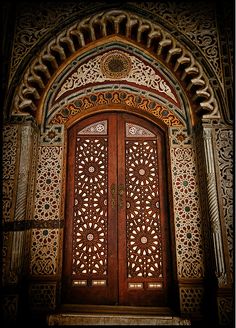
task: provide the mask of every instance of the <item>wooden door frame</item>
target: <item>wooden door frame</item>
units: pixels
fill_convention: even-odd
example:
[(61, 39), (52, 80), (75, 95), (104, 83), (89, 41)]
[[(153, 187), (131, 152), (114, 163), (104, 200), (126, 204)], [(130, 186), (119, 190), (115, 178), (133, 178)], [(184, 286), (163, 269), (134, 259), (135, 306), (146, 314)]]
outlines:
[[(173, 204), (173, 191), (172, 186), (171, 163), (170, 153), (169, 138), (169, 128), (164, 122), (148, 112), (138, 110), (138, 109), (125, 106), (118, 104), (120, 105), (104, 105), (101, 110), (101, 106), (97, 106), (90, 109), (85, 113), (80, 113), (76, 115), (66, 122), (65, 127), (65, 150), (64, 167), (67, 168), (67, 151), (68, 131), (72, 126), (89, 117), (97, 114), (111, 112), (118, 112), (130, 114), (144, 119), (152, 123), (160, 129), (163, 133), (165, 142), (164, 147), (166, 151), (165, 154), (166, 170), (167, 178), (166, 176), (167, 190), (167, 199), (169, 219), (169, 247), (171, 254), (171, 269), (172, 277), (171, 293), (175, 297), (170, 297), (171, 301), (168, 312), (171, 308), (175, 313), (180, 313), (179, 292), (177, 274), (176, 244), (175, 239), (174, 213)], [(117, 306), (113, 306), (113, 308), (117, 308), (118, 313), (122, 306), (118, 305)], [(64, 253), (65, 244), (64, 242), (62, 248)], [(136, 312), (135, 307), (132, 307), (132, 311)], [(139, 312), (138, 308), (142, 308), (137, 306), (137, 313)], [(125, 312), (129, 311), (126, 306)], [(159, 311), (157, 306), (156, 308), (158, 312)], [(65, 208), (65, 202), (64, 205)], [(63, 253), (62, 256), (63, 259)]]

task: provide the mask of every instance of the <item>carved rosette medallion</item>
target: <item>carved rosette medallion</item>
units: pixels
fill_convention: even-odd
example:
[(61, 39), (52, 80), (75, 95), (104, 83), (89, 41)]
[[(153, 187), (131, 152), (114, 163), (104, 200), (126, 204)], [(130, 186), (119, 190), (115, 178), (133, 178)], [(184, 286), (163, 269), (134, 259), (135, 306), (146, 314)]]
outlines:
[(102, 57), (100, 65), (102, 73), (108, 78), (115, 79), (119, 79), (127, 77), (132, 67), (132, 63), (130, 58), (122, 52), (118, 51), (112, 51)]

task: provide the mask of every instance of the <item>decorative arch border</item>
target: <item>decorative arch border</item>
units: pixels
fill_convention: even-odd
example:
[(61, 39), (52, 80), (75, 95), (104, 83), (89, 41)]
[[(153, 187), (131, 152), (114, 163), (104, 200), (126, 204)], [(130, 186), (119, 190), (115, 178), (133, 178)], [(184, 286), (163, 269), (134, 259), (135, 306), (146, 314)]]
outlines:
[(63, 107), (54, 115), (46, 122), (48, 125), (59, 124), (63, 124), (67, 125), (77, 117), (84, 114), (88, 113), (96, 107), (97, 111), (102, 110), (105, 108), (112, 110), (118, 110), (121, 106), (132, 112), (136, 113), (144, 112), (150, 115), (163, 122), (166, 126), (177, 127), (184, 127), (186, 123), (183, 118), (180, 118), (171, 111), (168, 107), (164, 106), (149, 98), (142, 95), (136, 95), (130, 92), (117, 90), (115, 91), (110, 90), (88, 94), (76, 99), (72, 102), (68, 103)]
[(119, 35), (137, 43), (153, 54), (167, 66), (177, 77), (184, 85), (193, 104), (194, 110), (196, 114), (200, 113), (206, 117), (212, 117), (216, 118), (220, 117), (218, 106), (214, 93), (208, 78), (200, 64), (187, 49), (162, 27), (143, 18), (135, 14), (122, 10), (108, 10), (86, 18), (72, 25), (66, 29), (44, 47), (25, 72), (14, 97), (12, 112), (13, 114), (26, 113), (32, 113), (35, 117), (39, 103), (48, 83), (60, 66), (67, 61), (69, 57), (92, 42), (111, 35)]

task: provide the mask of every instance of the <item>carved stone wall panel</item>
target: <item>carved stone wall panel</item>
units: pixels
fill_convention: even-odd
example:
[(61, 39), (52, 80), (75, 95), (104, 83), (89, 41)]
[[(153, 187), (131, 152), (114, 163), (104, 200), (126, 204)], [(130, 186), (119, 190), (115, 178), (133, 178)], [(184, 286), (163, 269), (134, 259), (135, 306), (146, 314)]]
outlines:
[(203, 310), (203, 306), (204, 288), (202, 287), (194, 287), (190, 286), (192, 287), (180, 287), (180, 295), (181, 313), (187, 315), (191, 314), (191, 316), (201, 314)]
[(31, 143), (30, 150), (28, 154), (25, 155), (29, 157), (29, 171), (28, 176), (27, 197), (27, 204), (26, 211), (25, 220), (32, 220), (34, 214), (35, 198), (35, 194), (36, 174), (36, 170), (38, 158), (38, 136), (39, 132), (37, 128), (35, 128), (31, 127), (30, 135)]
[(59, 229), (32, 229), (31, 253), (30, 266), (30, 272), (32, 276), (45, 276), (54, 275), (58, 273), (58, 263), (59, 259), (58, 256), (60, 241), (60, 233)]
[(212, 234), (212, 230), (210, 220), (208, 197), (207, 198), (208, 192), (207, 178), (206, 157), (204, 145), (203, 130), (201, 123), (195, 127), (194, 134), (194, 140), (196, 151), (198, 172), (199, 190), (201, 206), (201, 212), (202, 218), (201, 223), (203, 228), (204, 240), (205, 263), (207, 263), (206, 268), (207, 274), (212, 274), (213, 268), (215, 272), (215, 256), (213, 248)]
[[(30, 199), (32, 202), (32, 196), (34, 187), (35, 167), (36, 158), (37, 150), (37, 133), (32, 126), (28, 125), (22, 125), (20, 129), (20, 153), (18, 173), (17, 194), (16, 201), (15, 220), (17, 221), (29, 219), (33, 217), (29, 214), (32, 214), (32, 204), (34, 204), (29, 202)], [(28, 202), (29, 208), (26, 207)], [(28, 210), (28, 217), (27, 214), (27, 208)]]
[(8, 278), (9, 278), (8, 274), (10, 269), (11, 253), (12, 238), (13, 236), (12, 232), (9, 232), (7, 231), (2, 233), (2, 247), (1, 251), (2, 267), (2, 273), (1, 277), (2, 281), (2, 286), (5, 286), (8, 282)]
[(218, 40), (219, 38), (219, 32), (217, 26), (216, 8), (212, 2), (206, 2), (202, 1), (198, 2), (190, 1), (186, 1), (166, 2), (144, 2), (136, 3), (135, 5), (144, 9), (155, 15), (160, 17), (177, 29), (193, 42), (202, 52), (211, 64), (222, 85), (223, 79), (221, 59), (221, 53)]
[(230, 265), (231, 277), (233, 279), (234, 266), (233, 262), (234, 256), (234, 238), (233, 233), (234, 229), (233, 216), (233, 167), (234, 165), (233, 160), (234, 156), (233, 143), (233, 130), (224, 128), (215, 130), (215, 142), (216, 146), (215, 150), (217, 158), (216, 168), (219, 175), (220, 185), (220, 193), (219, 200), (222, 210), (223, 220), (222, 225), (223, 223), (225, 227), (228, 253), (228, 260)]
[(222, 3), (219, 9), (221, 19), (220, 20), (218, 25), (219, 27), (220, 35), (221, 57), (223, 70), (222, 74), (224, 74), (224, 86), (227, 104), (226, 113), (233, 123), (235, 115), (234, 96), (234, 76), (235, 78), (234, 72), (234, 68), (235, 60), (234, 62), (235, 54), (235, 47), (234, 30), (232, 27), (234, 24), (235, 12), (232, 7), (234, 2), (229, 0), (228, 2)]
[(17, 319), (18, 308), (19, 296), (15, 294), (11, 294), (9, 295), (2, 295), (2, 301), (1, 306), (2, 304), (1, 311), (2, 309), (1, 315), (3, 316), (1, 321), (6, 322), (9, 326), (14, 325), (14, 327)]
[[(80, 3), (70, 2), (57, 3), (56, 7), (54, 3), (47, 2), (47, 3), (20, 2), (18, 6), (17, 19), (14, 38), (14, 43), (11, 64), (11, 77), (25, 57), (36, 44), (43, 40), (47, 33), (54, 29), (58, 24), (62, 24), (65, 20), (70, 18), (75, 13), (79, 13), (89, 7), (89, 3), (85, 1), (80, 1)], [(38, 16), (35, 16), (36, 12)]]
[(173, 138), (171, 148), (171, 171), (172, 171), (174, 211), (175, 220), (176, 248), (178, 276), (180, 278), (202, 278), (204, 275), (204, 267), (203, 258), (204, 254), (203, 247), (203, 239), (201, 225), (200, 203), (199, 194), (199, 187), (197, 175), (196, 156), (194, 148), (192, 144), (188, 144), (183, 147), (173, 142), (179, 140), (175, 137), (179, 136), (180, 140), (180, 144), (183, 143), (183, 139), (187, 142), (191, 140), (184, 129), (179, 129), (178, 134), (174, 128)]
[[(96, 15), (85, 18), (62, 30), (60, 34), (54, 39), (45, 44), (32, 63), (25, 69), (24, 76), (19, 83), (19, 87), (13, 99), (7, 99), (11, 104), (9, 110), (14, 113), (25, 112), (36, 112), (38, 108), (38, 102), (49, 81), (53, 75), (67, 58), (85, 45), (101, 38), (106, 37), (110, 34), (114, 34), (124, 43), (126, 43), (125, 39), (130, 39), (145, 47), (155, 54), (164, 64), (169, 66), (170, 62), (173, 75), (182, 81), (181, 84), (185, 85), (187, 89), (193, 91), (191, 98), (196, 106), (196, 111), (203, 111), (212, 117), (220, 117), (218, 102), (215, 97), (213, 89), (205, 70), (189, 49), (189, 47), (183, 44), (183, 39), (180, 44), (175, 37), (173, 31), (167, 32), (165, 28), (156, 24), (151, 21), (145, 21), (142, 17), (127, 11), (121, 10), (103, 11)], [(40, 108), (38, 119), (41, 119), (42, 108)], [(216, 77), (213, 82), (218, 85)], [(137, 22), (132, 25), (131, 22)], [(16, 92), (12, 89), (12, 93)]]
[[(159, 17), (168, 22), (168, 25), (176, 28), (198, 46), (210, 62), (215, 71), (220, 77), (222, 82), (222, 74), (220, 70), (220, 52), (218, 42), (218, 36), (216, 19), (214, 7), (210, 4), (205, 2), (200, 3), (184, 1), (181, 2), (177, 1), (176, 3), (148, 2), (130, 2), (127, 6), (135, 11), (142, 7), (147, 16), (151, 14), (153, 19), (158, 20)], [(65, 2), (57, 4), (56, 9), (53, 4), (47, 3), (46, 5), (30, 3), (22, 3), (18, 10), (15, 33), (11, 66), (11, 78), (18, 67), (30, 50), (45, 37), (47, 33), (53, 30), (58, 24), (62, 24), (67, 19), (71, 19), (77, 15), (82, 14), (86, 10), (88, 14), (94, 9), (94, 5), (90, 4), (85, 1), (78, 3), (71, 2), (69, 3)], [(104, 7), (105, 1), (99, 3), (101, 10)], [(35, 19), (35, 12), (37, 12), (37, 19)]]
[(28, 254), (24, 254), (25, 250), (24, 246), (25, 240), (25, 231), (13, 231), (12, 233), (11, 250), (10, 263), (9, 270), (7, 274), (8, 283), (13, 284), (17, 284), (21, 275), (23, 267), (23, 263), (25, 256), (25, 255), (28, 256)]
[(54, 146), (59, 146), (63, 145), (64, 139), (64, 125), (60, 125), (54, 124), (53, 125), (45, 127), (41, 135), (41, 145)]
[[(61, 86), (56, 96), (56, 100), (62, 97), (66, 93), (78, 90), (88, 85), (108, 83), (119, 81), (124, 81), (128, 84), (132, 84), (137, 85), (141, 88), (147, 88), (151, 91), (157, 93), (162, 97), (168, 97), (176, 105), (178, 105), (178, 101), (175, 89), (174, 89), (163, 75), (151, 65), (145, 63), (136, 56), (131, 55), (123, 51), (117, 50), (112, 50), (110, 51), (106, 51), (105, 55), (102, 54), (88, 60), (88, 62), (82, 64), (76, 69), (72, 66), (73, 70), (72, 71), (61, 84)], [(108, 65), (107, 62), (107, 56), (110, 56)], [(129, 66), (127, 70), (127, 66)]]
[(31, 283), (29, 290), (30, 299), (30, 303), (31, 309), (36, 310), (42, 310), (42, 309), (46, 310), (51, 309), (49, 310), (54, 310), (56, 306), (56, 282), (45, 282), (47, 283), (37, 282), (39, 283), (33, 282), (35, 283)]
[(219, 324), (224, 327), (233, 327), (234, 317), (233, 319), (234, 307), (234, 302), (232, 297), (218, 297), (217, 300), (218, 310), (219, 320)]
[(44, 280), (46, 276), (55, 276), (58, 272), (60, 264), (62, 232), (58, 229), (62, 223), (61, 219), (63, 198), (64, 195), (62, 183), (63, 169), (63, 149), (62, 145), (64, 141), (64, 127), (59, 125), (55, 125), (50, 127), (45, 127), (44, 131), (41, 133), (38, 154), (36, 172), (34, 208), (34, 217), (30, 249), (30, 259), (29, 263), (30, 273), (33, 276), (41, 276)]
[(17, 180), (18, 167), (19, 147), (19, 126), (15, 125), (5, 125), (3, 128), (3, 133), (2, 156), (3, 169), (2, 174), (3, 187), (2, 202), (2, 214), (3, 222), (8, 222), (14, 220), (15, 210), (16, 194), (15, 192)]
[(62, 147), (58, 146), (40, 146), (39, 151), (36, 182), (35, 205), (34, 220), (59, 220), (60, 218), (61, 190), (62, 178)]

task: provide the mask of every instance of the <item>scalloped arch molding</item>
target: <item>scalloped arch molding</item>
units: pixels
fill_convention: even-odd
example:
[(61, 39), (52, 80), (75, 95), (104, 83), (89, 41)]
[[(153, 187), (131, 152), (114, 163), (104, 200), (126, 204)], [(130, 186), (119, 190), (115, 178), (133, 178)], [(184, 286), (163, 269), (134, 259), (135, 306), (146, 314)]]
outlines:
[(159, 60), (166, 66), (185, 89), (195, 114), (199, 114), (209, 118), (219, 118), (220, 116), (217, 102), (208, 78), (201, 65), (187, 49), (162, 27), (147, 20), (135, 14), (122, 10), (108, 10), (86, 18), (62, 31), (59, 35), (45, 45), (41, 51), (24, 72), (13, 99), (12, 110), (12, 114), (30, 113), (38, 117), (40, 116), (37, 112), (47, 89), (48, 84), (57, 76), (73, 57), (80, 52), (85, 50), (91, 44), (98, 41), (102, 43), (102, 39), (114, 35), (120, 36), (125, 40), (133, 42)]

